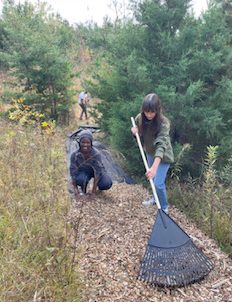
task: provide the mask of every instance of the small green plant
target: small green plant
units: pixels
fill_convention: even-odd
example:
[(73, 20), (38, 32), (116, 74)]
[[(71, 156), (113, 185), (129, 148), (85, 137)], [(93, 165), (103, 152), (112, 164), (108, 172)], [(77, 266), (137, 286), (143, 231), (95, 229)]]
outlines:
[(220, 174), (220, 177), (223, 182), (224, 183), (228, 186), (232, 184), (232, 155), (228, 160), (226, 165), (225, 166), (222, 170)]
[(204, 181), (203, 188), (205, 197), (204, 199), (206, 202), (209, 208), (210, 217), (210, 232), (211, 238), (213, 235), (213, 229), (214, 213), (216, 209), (215, 205), (218, 200), (217, 191), (218, 184), (217, 180), (215, 167), (215, 163), (217, 159), (218, 146), (208, 146), (207, 149), (206, 157), (205, 162)]
[(213, 238), (217, 240), (222, 249), (232, 257), (232, 235), (231, 224), (232, 216), (231, 199), (232, 193), (231, 188), (219, 181), (221, 174), (216, 169), (216, 164), (219, 147), (217, 146), (208, 146), (203, 168), (203, 178), (195, 179), (189, 177), (183, 182), (180, 182), (177, 176), (171, 179), (168, 187), (172, 187), (172, 190), (168, 190), (170, 201), (176, 205), (179, 209), (183, 211), (200, 226), (201, 229), (207, 233)]
[(172, 167), (171, 172), (170, 174), (171, 178), (175, 178), (178, 180), (180, 180), (179, 176), (181, 173), (182, 169), (183, 161), (186, 156), (191, 149), (191, 145), (190, 144), (186, 144), (182, 145), (178, 144), (179, 145), (176, 145), (174, 149), (175, 149), (177, 154), (175, 154), (175, 161)]

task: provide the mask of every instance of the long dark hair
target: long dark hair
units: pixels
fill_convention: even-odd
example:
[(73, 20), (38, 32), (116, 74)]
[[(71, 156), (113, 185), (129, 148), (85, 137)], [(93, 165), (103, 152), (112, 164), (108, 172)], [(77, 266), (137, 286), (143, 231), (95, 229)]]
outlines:
[[(146, 128), (151, 126), (154, 131), (155, 136), (157, 135), (160, 130), (161, 124), (162, 122), (165, 118), (162, 112), (161, 102), (159, 97), (156, 93), (152, 93), (147, 95), (146, 95), (143, 101), (141, 108), (141, 112), (142, 120), (140, 132), (142, 136), (145, 131), (146, 131)], [(144, 112), (155, 112), (156, 114), (154, 118), (150, 122), (145, 116)]]

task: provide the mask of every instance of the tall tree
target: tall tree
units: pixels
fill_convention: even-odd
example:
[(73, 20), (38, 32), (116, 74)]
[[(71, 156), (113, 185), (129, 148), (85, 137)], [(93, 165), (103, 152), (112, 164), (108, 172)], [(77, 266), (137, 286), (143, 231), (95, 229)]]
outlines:
[(109, 35), (105, 44), (108, 66), (96, 75), (97, 82), (89, 87), (93, 92), (104, 100), (97, 109), (102, 113), (100, 122), (104, 130), (112, 134), (111, 140), (127, 157), (129, 161), (134, 155), (130, 134), (130, 121), (129, 117), (139, 111), (143, 96), (148, 93), (154, 91), (160, 95), (163, 102), (166, 113), (172, 122), (172, 136), (174, 144), (190, 143), (192, 147), (188, 163), (187, 170), (195, 174), (199, 173), (201, 166), (197, 164), (202, 162), (207, 145), (222, 145), (221, 152), (226, 159), (231, 142), (231, 122), (227, 114), (231, 114), (230, 87), (231, 69), (229, 64), (231, 56), (231, 33), (221, 6), (213, 5), (203, 18), (197, 19), (190, 15), (188, 11), (190, 1), (185, 0), (171, 1), (145, 1), (135, 1), (134, 12), (137, 22), (129, 22), (122, 27), (118, 26), (114, 31), (114, 34)]
[(57, 119), (59, 113), (67, 110), (69, 105), (72, 69), (67, 57), (67, 49), (64, 45), (67, 41), (64, 29), (67, 29), (67, 25), (57, 18), (47, 13), (47, 8), (45, 3), (40, 3), (35, 6), (28, 2), (16, 5), (10, 1), (6, 1), (3, 8), (3, 16), (5, 36), (5, 50), (2, 54), (6, 59), (10, 67), (10, 72), (18, 79), (20, 86), (24, 92), (27, 92), (27, 102), (35, 104), (39, 110), (44, 112), (48, 111), (51, 118)]

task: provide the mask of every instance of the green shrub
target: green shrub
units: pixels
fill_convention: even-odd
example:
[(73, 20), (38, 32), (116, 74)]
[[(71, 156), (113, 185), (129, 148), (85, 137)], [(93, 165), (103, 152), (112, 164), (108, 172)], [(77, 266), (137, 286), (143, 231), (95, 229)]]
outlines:
[(169, 188), (173, 188), (169, 192), (169, 196), (172, 203), (176, 205), (181, 210), (187, 214), (187, 216), (194, 220), (200, 228), (216, 240), (224, 251), (228, 253), (231, 258), (232, 256), (232, 235), (231, 224), (232, 216), (231, 201), (232, 191), (230, 187), (223, 186), (219, 181), (218, 174), (215, 168), (217, 157), (218, 147), (208, 146), (205, 162), (203, 169), (203, 178), (193, 179), (190, 177), (183, 183), (179, 182), (177, 178), (173, 179), (169, 184)]

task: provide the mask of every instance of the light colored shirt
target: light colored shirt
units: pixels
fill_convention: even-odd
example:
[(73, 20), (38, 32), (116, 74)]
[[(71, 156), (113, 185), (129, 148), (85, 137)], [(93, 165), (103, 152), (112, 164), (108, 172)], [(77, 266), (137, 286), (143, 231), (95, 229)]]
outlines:
[(79, 94), (79, 98), (78, 102), (79, 104), (83, 104), (85, 101), (87, 97), (87, 95), (84, 91)]

